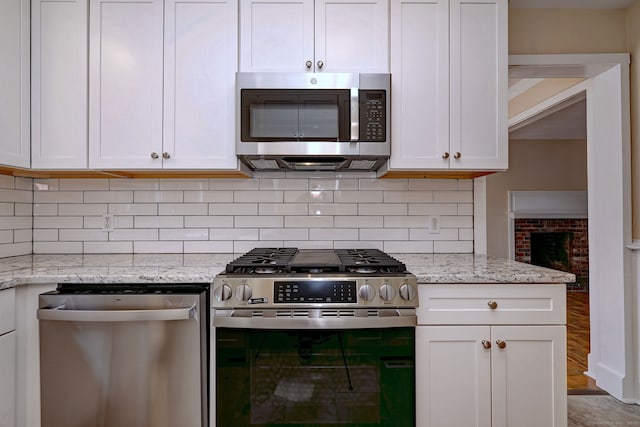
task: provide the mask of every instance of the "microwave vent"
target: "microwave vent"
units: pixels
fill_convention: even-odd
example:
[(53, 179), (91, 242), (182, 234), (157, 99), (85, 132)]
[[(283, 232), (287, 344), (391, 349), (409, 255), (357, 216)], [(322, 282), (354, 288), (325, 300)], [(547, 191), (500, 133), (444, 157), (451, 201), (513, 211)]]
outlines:
[(374, 167), (377, 162), (374, 160), (352, 160), (349, 166), (349, 169), (366, 170), (370, 170)]
[(252, 159), (250, 161), (254, 169), (259, 170), (265, 170), (269, 169), (273, 170), (280, 169), (280, 167), (277, 161), (273, 159)]

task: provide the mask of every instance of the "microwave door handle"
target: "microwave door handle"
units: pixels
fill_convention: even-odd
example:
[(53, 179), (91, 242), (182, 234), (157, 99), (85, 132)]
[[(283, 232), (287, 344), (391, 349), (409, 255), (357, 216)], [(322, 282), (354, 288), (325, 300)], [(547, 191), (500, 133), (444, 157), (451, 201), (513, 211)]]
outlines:
[(350, 127), (351, 131), (350, 136), (350, 141), (354, 142), (359, 140), (359, 88), (350, 88), (350, 114), (351, 120)]

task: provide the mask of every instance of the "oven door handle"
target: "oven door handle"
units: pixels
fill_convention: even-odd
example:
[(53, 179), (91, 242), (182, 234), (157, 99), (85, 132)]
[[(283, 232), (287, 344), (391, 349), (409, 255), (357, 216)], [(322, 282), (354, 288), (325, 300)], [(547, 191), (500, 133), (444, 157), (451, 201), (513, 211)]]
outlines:
[(62, 306), (38, 309), (37, 314), (38, 319), (43, 320), (81, 322), (119, 322), (142, 321), (161, 321), (188, 320), (197, 317), (197, 309), (195, 305), (186, 308), (141, 310), (67, 310), (63, 304)]

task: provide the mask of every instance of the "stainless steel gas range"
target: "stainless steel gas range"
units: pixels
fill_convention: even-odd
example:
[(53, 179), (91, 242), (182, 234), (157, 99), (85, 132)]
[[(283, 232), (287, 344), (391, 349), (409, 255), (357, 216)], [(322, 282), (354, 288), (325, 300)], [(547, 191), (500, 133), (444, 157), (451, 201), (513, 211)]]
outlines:
[(285, 425), (290, 426), (326, 425), (413, 426), (415, 421), (415, 331), (418, 296), (416, 277), (407, 271), (403, 263), (379, 250), (365, 249), (335, 249), (258, 248), (227, 264), (225, 271), (215, 277), (213, 285), (213, 323), (216, 348), (215, 353), (215, 417), (218, 425), (251, 426)]

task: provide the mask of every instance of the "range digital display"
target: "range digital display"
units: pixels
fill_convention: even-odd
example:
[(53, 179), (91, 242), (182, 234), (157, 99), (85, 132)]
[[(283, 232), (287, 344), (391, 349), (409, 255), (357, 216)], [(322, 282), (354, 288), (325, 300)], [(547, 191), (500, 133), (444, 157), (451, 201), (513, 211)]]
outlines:
[(357, 303), (356, 288), (356, 281), (340, 280), (302, 280), (298, 281), (274, 281), (274, 303)]

